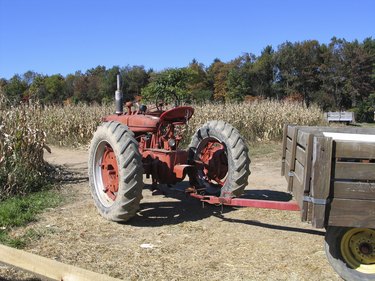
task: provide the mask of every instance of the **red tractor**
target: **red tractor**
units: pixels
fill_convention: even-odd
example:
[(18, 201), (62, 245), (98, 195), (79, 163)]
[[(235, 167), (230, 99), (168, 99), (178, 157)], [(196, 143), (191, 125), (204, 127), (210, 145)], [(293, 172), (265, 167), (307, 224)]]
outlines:
[[(102, 216), (109, 220), (116, 221), (125, 221), (134, 216), (139, 208), (139, 203), (142, 198), (143, 180), (143, 174), (152, 178), (152, 185), (163, 184), (172, 185), (182, 181), (188, 175), (192, 191), (198, 190), (228, 198), (240, 196), (243, 192), (248, 182), (250, 160), (246, 143), (237, 130), (224, 121), (209, 121), (196, 131), (187, 150), (182, 150), (178, 148), (182, 138), (178, 133), (178, 127), (187, 125), (194, 112), (194, 108), (187, 106), (180, 106), (177, 96), (173, 94), (164, 94), (157, 97), (155, 109), (149, 109), (144, 105), (138, 106), (137, 110), (133, 110), (133, 102), (126, 102), (127, 111), (123, 113), (123, 104), (118, 75), (116, 98), (116, 113), (103, 118), (104, 123), (98, 127), (91, 142), (88, 167), (91, 192), (97, 208)], [(166, 104), (172, 104), (168, 101), (173, 100), (173, 107), (168, 109)]]

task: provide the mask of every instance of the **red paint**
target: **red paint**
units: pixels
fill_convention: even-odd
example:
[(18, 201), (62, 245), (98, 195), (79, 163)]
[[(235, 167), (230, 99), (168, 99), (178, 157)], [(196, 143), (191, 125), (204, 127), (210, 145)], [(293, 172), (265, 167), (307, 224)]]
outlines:
[(236, 198), (228, 198), (212, 196), (206, 196), (200, 195), (196, 193), (190, 193), (190, 196), (200, 200), (200, 201), (205, 202), (211, 204), (217, 204), (230, 206), (245, 207), (263, 208), (268, 209), (284, 210), (293, 211), (299, 211), (300, 209), (296, 201), (290, 201), (286, 202), (282, 201), (278, 201), (260, 200), (256, 199)]
[(174, 184), (183, 180), (185, 170), (188, 166), (184, 168), (182, 167), (175, 169), (176, 165), (186, 164), (188, 155), (187, 151), (181, 150), (177, 150), (151, 149), (146, 149), (142, 154), (143, 161), (145, 173), (151, 175), (157, 182), (165, 184)]
[(104, 122), (113, 121), (117, 121), (129, 127), (129, 129), (135, 133), (146, 132), (156, 132), (157, 128), (158, 125), (160, 120), (158, 116), (145, 115), (141, 114), (134, 114), (128, 115), (130, 114), (118, 115), (114, 114), (112, 115), (106, 116), (103, 120)]
[(107, 196), (113, 200), (115, 200), (119, 185), (118, 180), (118, 167), (116, 157), (114, 152), (112, 148), (108, 145), (107, 145), (103, 154), (101, 166), (102, 179), (104, 187), (104, 191), (107, 195)]
[(194, 113), (194, 108), (186, 106), (181, 106), (168, 110), (164, 112), (155, 112), (151, 114), (144, 114), (141, 112), (135, 111), (131, 111), (128, 107), (128, 112), (122, 115), (115, 114), (104, 117), (103, 120), (104, 122), (113, 121), (117, 121), (129, 127), (129, 129), (135, 133), (148, 132), (156, 132), (159, 127), (164, 123), (171, 123), (177, 125), (181, 125), (187, 123)]
[(201, 167), (200, 168), (209, 182), (213, 180), (222, 186), (225, 184), (225, 178), (227, 174), (228, 170), (228, 161), (224, 145), (216, 140), (212, 140), (214, 141), (209, 141), (206, 145), (199, 153)]
[(181, 106), (169, 110), (164, 112), (160, 115), (160, 121), (165, 122), (176, 123), (185, 124), (192, 116), (194, 112), (194, 108), (187, 106)]

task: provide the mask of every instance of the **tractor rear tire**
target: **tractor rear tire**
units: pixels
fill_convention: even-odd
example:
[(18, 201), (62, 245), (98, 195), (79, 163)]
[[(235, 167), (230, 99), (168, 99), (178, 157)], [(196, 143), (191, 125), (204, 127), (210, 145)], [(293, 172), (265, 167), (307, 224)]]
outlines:
[(337, 227), (331, 226), (327, 228), (325, 238), (325, 250), (327, 258), (330, 263), (335, 270), (344, 280), (363, 281), (375, 280), (375, 229), (359, 228)]
[(91, 142), (90, 148), (88, 165), (89, 181), (91, 192), (95, 204), (100, 214), (105, 218), (112, 221), (123, 222), (128, 220), (134, 216), (138, 210), (140, 201), (142, 199), (143, 179), (143, 170), (142, 159), (138, 149), (138, 143), (134, 138), (134, 134), (130, 131), (128, 127), (118, 122), (111, 121), (101, 124), (95, 133)]
[(193, 136), (189, 148), (189, 163), (196, 164), (197, 171), (194, 175), (190, 175), (190, 181), (192, 184), (196, 183), (200, 186), (206, 187), (206, 189), (217, 190), (217, 194), (223, 197), (238, 197), (242, 195), (244, 190), (248, 183), (248, 178), (250, 174), (249, 165), (250, 165), (249, 150), (244, 140), (236, 129), (231, 125), (223, 121), (218, 121), (214, 120), (206, 123), (200, 128), (196, 132)]

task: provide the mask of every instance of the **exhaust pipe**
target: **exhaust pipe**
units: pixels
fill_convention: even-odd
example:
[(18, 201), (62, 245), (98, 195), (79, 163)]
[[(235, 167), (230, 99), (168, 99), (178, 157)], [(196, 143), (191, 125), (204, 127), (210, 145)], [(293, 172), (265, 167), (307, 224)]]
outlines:
[(121, 78), (120, 74), (117, 74), (117, 89), (115, 92), (115, 96), (116, 110), (116, 114), (120, 115), (123, 114), (123, 94), (121, 90)]

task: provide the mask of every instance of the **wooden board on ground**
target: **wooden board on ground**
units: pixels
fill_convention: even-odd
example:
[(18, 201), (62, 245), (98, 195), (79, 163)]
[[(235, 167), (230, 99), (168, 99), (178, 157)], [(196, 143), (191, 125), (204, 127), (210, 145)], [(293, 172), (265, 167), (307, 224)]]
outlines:
[(0, 244), (0, 262), (32, 273), (50, 280), (79, 281), (91, 281), (95, 280), (110, 281), (120, 281), (120, 279), (113, 278), (108, 276), (90, 271), (53, 260), (23, 251), (8, 247)]

